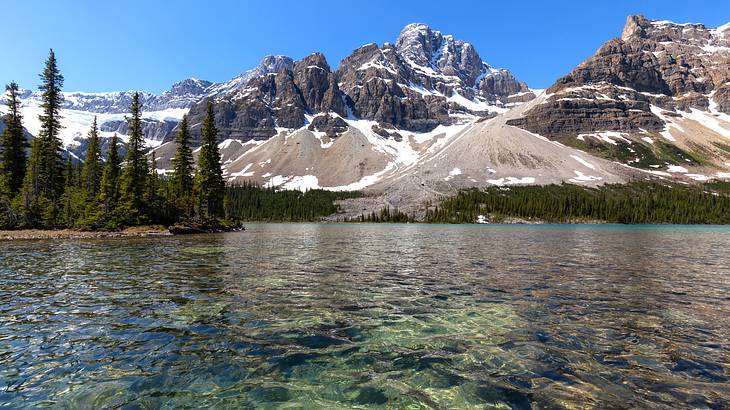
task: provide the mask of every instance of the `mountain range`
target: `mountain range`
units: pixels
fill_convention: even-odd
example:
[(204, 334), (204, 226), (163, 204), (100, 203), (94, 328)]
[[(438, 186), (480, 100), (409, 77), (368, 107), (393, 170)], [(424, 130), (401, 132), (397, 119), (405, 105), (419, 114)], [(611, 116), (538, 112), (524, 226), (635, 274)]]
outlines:
[[(368, 190), (372, 195), (345, 205), (352, 214), (383, 205), (407, 209), (466, 187), (567, 182), (590, 185), (650, 178), (688, 182), (730, 178), (730, 24), (716, 28), (629, 16), (620, 36), (605, 43), (597, 52), (546, 90), (533, 90), (507, 70), (495, 68), (484, 61), (473, 45), (420, 24), (407, 24), (394, 43), (366, 44), (356, 49), (333, 70), (322, 53), (314, 53), (297, 61), (285, 56), (266, 56), (258, 66), (222, 84), (194, 79), (182, 80), (160, 95), (142, 92), (146, 142), (155, 153), (161, 174), (169, 171), (178, 121), (187, 113), (196, 145), (200, 139), (200, 125), (208, 103), (214, 106), (226, 176), (230, 182), (250, 181), (290, 189)], [(63, 108), (63, 142), (70, 154), (83, 159), (87, 132), (93, 118), (97, 116), (104, 138), (116, 132), (125, 139), (127, 114), (132, 92), (92, 93), (66, 92)], [(39, 94), (25, 90), (21, 99), (26, 127), (31, 134), (38, 132)]]

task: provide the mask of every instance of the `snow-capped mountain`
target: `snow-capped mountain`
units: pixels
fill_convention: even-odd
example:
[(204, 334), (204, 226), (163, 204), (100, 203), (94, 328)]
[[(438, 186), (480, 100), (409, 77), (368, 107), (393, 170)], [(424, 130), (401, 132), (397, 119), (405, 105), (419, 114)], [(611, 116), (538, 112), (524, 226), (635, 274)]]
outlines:
[[(330, 112), (346, 118), (376, 121), (380, 126), (422, 132), (429, 131), (440, 125), (457, 124), (469, 119), (495, 115), (535, 96), (524, 83), (518, 81), (506, 70), (494, 68), (483, 61), (471, 44), (433, 30), (424, 24), (410, 24), (403, 29), (395, 44), (386, 43), (381, 47), (375, 44), (362, 46), (340, 62), (339, 68), (334, 72), (322, 53), (314, 53), (296, 62), (280, 57), (266, 57), (257, 70), (252, 70), (228, 83), (212, 87), (216, 92), (192, 107), (190, 111), (191, 124), (201, 124), (207, 103), (211, 98), (215, 103), (216, 117), (221, 139), (260, 140), (275, 136), (280, 128), (296, 129), (308, 124), (308, 116)], [(329, 124), (342, 128), (342, 121), (320, 121), (319, 127)], [(194, 139), (199, 138), (199, 127), (193, 126)], [(174, 139), (174, 133), (165, 140)]]
[(458, 101), (454, 96), (458, 95), (474, 102), (475, 97), (492, 105), (508, 103), (510, 97), (529, 91), (525, 84), (518, 81), (505, 69), (497, 69), (484, 62), (471, 44), (433, 30), (425, 24), (416, 23), (405, 26), (395, 44), (396, 53), (413, 69), (412, 76), (415, 83)]

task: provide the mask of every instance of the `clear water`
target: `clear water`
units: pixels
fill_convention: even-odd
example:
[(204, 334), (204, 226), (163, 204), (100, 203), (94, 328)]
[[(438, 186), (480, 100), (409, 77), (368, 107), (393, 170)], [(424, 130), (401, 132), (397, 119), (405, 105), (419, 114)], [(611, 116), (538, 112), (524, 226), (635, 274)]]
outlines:
[(188, 237), (60, 241), (0, 242), (0, 406), (68, 408), (440, 408), (730, 408), (730, 228), (709, 227), (339, 225), (250, 225), (248, 232)]

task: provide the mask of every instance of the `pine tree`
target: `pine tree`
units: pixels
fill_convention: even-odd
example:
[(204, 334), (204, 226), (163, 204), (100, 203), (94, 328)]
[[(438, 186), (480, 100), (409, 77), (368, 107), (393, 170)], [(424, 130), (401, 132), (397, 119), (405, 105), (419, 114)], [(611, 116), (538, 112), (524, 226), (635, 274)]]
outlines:
[(198, 214), (204, 219), (211, 219), (223, 216), (224, 207), (225, 183), (222, 173), (221, 159), (217, 143), (217, 132), (212, 104), (209, 102), (207, 108), (207, 115), (202, 126), (202, 144), (198, 161), (198, 171), (195, 177), (195, 190), (197, 198), (197, 202)]
[(96, 116), (93, 122), (89, 134), (89, 143), (87, 149), (81, 177), (82, 185), (84, 191), (88, 198), (95, 198), (98, 193), (101, 180), (102, 168), (101, 160), (99, 135)]
[(193, 180), (193, 158), (190, 145), (191, 143), (190, 132), (188, 126), (187, 116), (183, 116), (176, 142), (177, 147), (175, 156), (172, 160), (173, 172), (171, 180), (172, 188), (172, 192), (176, 200), (184, 211), (189, 215), (191, 213), (190, 206), (194, 181)]
[(104, 213), (110, 213), (116, 208), (119, 194), (118, 191), (119, 189), (120, 163), (118, 151), (118, 138), (115, 133), (111, 140), (107, 156), (106, 164), (102, 175), (99, 192), (98, 199), (102, 209), (100, 211)]
[(16, 83), (12, 82), (6, 86), (8, 112), (4, 119), (5, 128), (0, 139), (0, 183), (3, 186), (0, 194), (5, 193), (7, 197), (11, 198), (16, 196), (20, 192), (25, 174), (27, 158), (26, 151), (29, 145), (25, 138), (20, 111), (20, 104), (18, 100), (18, 92), (19, 88)]
[(144, 216), (145, 210), (145, 193), (147, 192), (148, 170), (147, 160), (144, 154), (144, 141), (141, 122), (141, 104), (139, 100), (139, 93), (134, 93), (131, 106), (131, 116), (128, 120), (129, 138), (127, 146), (128, 151), (125, 161), (126, 162), (122, 178), (121, 191), (121, 204), (129, 216), (139, 222)]
[(37, 137), (40, 142), (37, 176), (39, 180), (38, 189), (47, 198), (54, 209), (49, 210), (52, 223), (55, 212), (56, 203), (62, 192), (64, 183), (63, 172), (62, 144), (60, 137), (61, 124), (60, 107), (63, 100), (61, 90), (64, 80), (58, 69), (54, 52), (51, 49), (44, 70), (40, 77), (42, 82), (39, 88), (42, 92), (41, 97), (42, 101), (40, 106), (43, 112), (39, 115), (41, 127)]

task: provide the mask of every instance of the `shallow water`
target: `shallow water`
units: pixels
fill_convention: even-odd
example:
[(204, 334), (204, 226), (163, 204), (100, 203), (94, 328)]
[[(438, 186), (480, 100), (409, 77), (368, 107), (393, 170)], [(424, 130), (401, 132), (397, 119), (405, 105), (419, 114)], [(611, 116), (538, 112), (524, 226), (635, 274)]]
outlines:
[(489, 408), (730, 408), (730, 227), (342, 225), (252, 225), (243, 233), (183, 237), (61, 241), (24, 241), (0, 243), (0, 407), (115, 408)]

